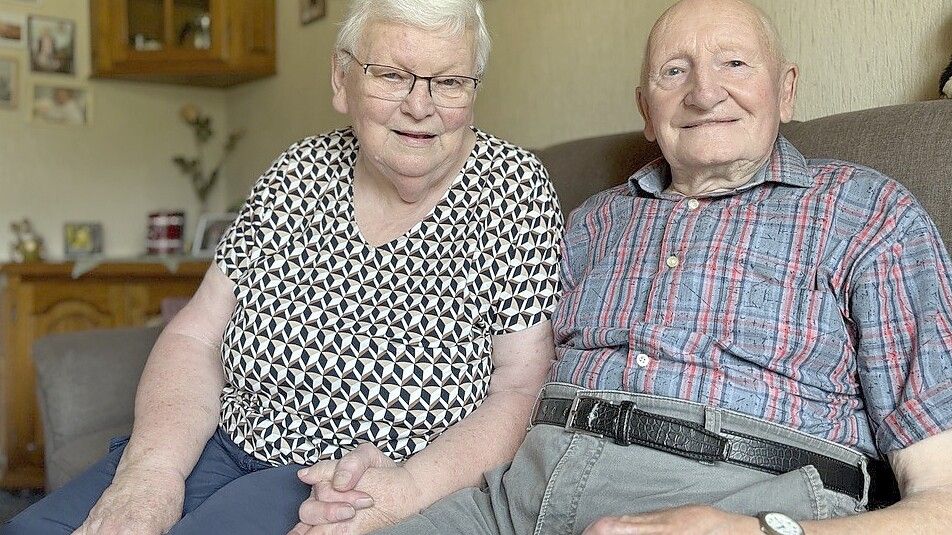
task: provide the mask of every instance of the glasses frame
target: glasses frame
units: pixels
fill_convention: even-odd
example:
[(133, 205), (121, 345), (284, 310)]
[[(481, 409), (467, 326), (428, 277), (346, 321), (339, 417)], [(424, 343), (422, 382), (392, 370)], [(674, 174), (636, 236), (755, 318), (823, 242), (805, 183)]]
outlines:
[[(433, 98), (432, 87), (432, 80), (439, 78), (465, 78), (474, 82), (473, 91), (473, 95), (467, 104), (459, 107), (451, 106), (443, 106), (438, 104), (433, 100), (434, 104), (438, 107), (454, 109), (464, 108), (472, 104), (477, 89), (481, 82), (480, 78), (470, 76), (451, 74), (444, 74), (433, 76), (424, 76), (416, 74), (411, 71), (390, 65), (373, 63), (362, 63), (351, 51), (344, 49), (340, 51), (347, 55), (361, 67), (365, 75), (369, 75), (369, 68), (374, 67), (380, 67), (405, 73), (412, 76), (413, 80), (406, 94), (398, 100), (389, 100), (392, 102), (402, 102), (412, 93), (418, 80), (425, 80), (427, 84), (427, 91), (432, 101)], [(383, 97), (375, 97), (387, 100)]]

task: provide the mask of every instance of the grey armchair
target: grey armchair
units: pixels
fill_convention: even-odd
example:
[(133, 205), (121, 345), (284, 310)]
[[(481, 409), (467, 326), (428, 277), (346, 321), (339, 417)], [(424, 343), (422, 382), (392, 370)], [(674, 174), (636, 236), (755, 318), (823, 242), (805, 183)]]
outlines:
[(106, 453), (110, 437), (127, 434), (131, 431), (136, 387), (147, 357), (160, 332), (162, 327), (93, 330), (51, 335), (38, 339), (34, 345), (34, 358), (37, 380), (37, 395), (44, 433), (46, 487), (49, 492), (61, 486)]

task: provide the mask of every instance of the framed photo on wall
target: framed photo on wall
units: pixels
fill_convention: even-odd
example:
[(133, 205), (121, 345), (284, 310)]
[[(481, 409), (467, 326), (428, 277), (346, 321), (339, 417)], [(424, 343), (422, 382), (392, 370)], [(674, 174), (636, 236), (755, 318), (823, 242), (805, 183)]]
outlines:
[(302, 25), (308, 24), (325, 16), (326, 14), (326, 0), (299, 0), (300, 4), (300, 21)]
[(205, 214), (201, 216), (198, 222), (191, 250), (191, 255), (201, 257), (212, 257), (221, 238), (232, 223), (237, 218), (237, 213), (222, 213), (218, 214)]
[(25, 15), (4, 12), (0, 12), (0, 46), (19, 48), (25, 48), (26, 19)]
[(32, 72), (74, 74), (75, 46), (75, 22), (71, 20), (58, 18), (31, 15), (28, 20), (29, 47), (31, 68)]
[(10, 58), (0, 57), (0, 109), (7, 109), (11, 110), (16, 109), (18, 101), (18, 90), (19, 86), (18, 73), (18, 63), (16, 59)]
[(64, 224), (64, 235), (65, 257), (72, 259), (101, 254), (103, 249), (103, 231), (102, 224), (97, 222), (71, 222)]
[(89, 98), (88, 91), (84, 88), (60, 86), (35, 85), (34, 90), (34, 97), (32, 115), (33, 119), (41, 122), (71, 125), (86, 125), (89, 121)]

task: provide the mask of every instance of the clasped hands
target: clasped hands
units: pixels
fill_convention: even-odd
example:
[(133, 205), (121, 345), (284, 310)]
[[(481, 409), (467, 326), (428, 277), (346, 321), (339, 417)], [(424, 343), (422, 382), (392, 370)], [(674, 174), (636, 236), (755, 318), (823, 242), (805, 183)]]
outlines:
[(422, 492), (417, 482), (406, 468), (392, 460), (371, 444), (362, 444), (336, 461), (324, 461), (298, 471), (299, 480), (312, 486), (311, 495), (299, 507), (300, 521), (287, 535), (353, 535), (365, 533), (391, 525), (420, 510), (423, 504), (419, 503)]

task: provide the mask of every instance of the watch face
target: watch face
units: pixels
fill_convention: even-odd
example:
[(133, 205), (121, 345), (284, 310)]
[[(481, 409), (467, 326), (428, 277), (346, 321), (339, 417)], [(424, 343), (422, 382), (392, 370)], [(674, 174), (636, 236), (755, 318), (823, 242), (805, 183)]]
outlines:
[(771, 512), (763, 515), (763, 520), (766, 525), (780, 535), (804, 535), (803, 529), (797, 522), (788, 516), (781, 513)]

